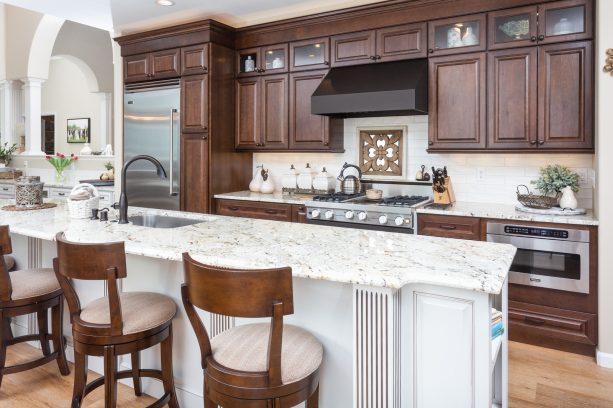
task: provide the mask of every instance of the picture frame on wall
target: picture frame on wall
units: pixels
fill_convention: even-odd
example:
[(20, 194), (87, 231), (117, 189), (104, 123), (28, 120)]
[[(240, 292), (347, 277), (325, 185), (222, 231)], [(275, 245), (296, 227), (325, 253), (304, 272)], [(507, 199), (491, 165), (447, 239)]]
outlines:
[(67, 119), (67, 143), (91, 143), (90, 122), (90, 118), (76, 118), (74, 119)]

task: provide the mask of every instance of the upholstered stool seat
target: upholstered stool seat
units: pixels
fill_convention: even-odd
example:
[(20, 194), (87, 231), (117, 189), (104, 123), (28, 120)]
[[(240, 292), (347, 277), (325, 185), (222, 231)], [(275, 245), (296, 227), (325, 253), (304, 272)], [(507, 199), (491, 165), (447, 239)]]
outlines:
[[(213, 359), (222, 366), (239, 371), (250, 372), (265, 372), (268, 368), (268, 348), (270, 328), (270, 323), (257, 323), (238, 326), (224, 332), (211, 339), (211, 346)], [(285, 324), (283, 326), (281, 361), (281, 369), (282, 383), (286, 384), (300, 380), (306, 377), (318, 369), (321, 364), (323, 355), (323, 348), (320, 342), (309, 332), (297, 326)]]
[(50, 294), (61, 289), (54, 272), (52, 268), (37, 268), (35, 269), (27, 269), (10, 272), (10, 276), (12, 289), (11, 300), (18, 300)]
[(4, 259), (6, 267), (7, 270), (9, 271), (13, 270), (16, 264), (15, 258), (9, 255), (4, 255)]
[[(131, 334), (146, 331), (162, 325), (172, 319), (176, 313), (176, 305), (174, 301), (168, 297), (160, 294), (147, 292), (129, 292), (120, 294), (123, 324), (122, 334)], [(80, 316), (84, 322), (111, 325), (109, 307), (109, 301), (107, 297), (94, 300), (82, 309)]]

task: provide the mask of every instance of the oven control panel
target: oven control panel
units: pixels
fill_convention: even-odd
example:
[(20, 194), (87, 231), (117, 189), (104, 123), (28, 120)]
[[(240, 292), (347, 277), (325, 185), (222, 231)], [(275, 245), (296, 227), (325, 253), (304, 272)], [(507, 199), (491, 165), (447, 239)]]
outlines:
[(567, 230), (563, 230), (543, 228), (536, 228), (524, 226), (520, 226), (506, 225), (504, 228), (504, 233), (508, 234), (530, 236), (545, 238), (565, 239), (569, 239), (569, 234)]

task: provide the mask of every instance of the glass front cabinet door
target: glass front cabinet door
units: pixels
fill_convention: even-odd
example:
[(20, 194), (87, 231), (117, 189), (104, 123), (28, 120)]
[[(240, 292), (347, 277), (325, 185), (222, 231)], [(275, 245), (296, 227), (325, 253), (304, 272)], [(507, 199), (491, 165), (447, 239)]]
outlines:
[(474, 15), (433, 21), (429, 23), (429, 34), (428, 38), (429, 44), (428, 52), (432, 55), (442, 55), (480, 51), (485, 50), (486, 26), (486, 21), (485, 14)]
[(281, 44), (270, 46), (240, 50), (237, 54), (237, 72), (240, 77), (257, 75), (262, 74), (271, 74), (288, 72), (288, 48), (287, 44)]
[(539, 6), (539, 22), (538, 39), (540, 43), (548, 43), (588, 39), (592, 38), (593, 24), (593, 17), (592, 2), (583, 0), (569, 0), (561, 2), (556, 2), (544, 4)]
[(323, 38), (320, 38), (290, 43), (290, 67), (291, 71), (299, 71), (315, 69), (323, 69), (328, 68), (330, 64), (329, 59), (329, 55), (330, 51), (329, 46), (329, 40), (328, 36)]
[(489, 19), (488, 24), (489, 34), (488, 32), (489, 49), (500, 49), (533, 45), (538, 41), (537, 22), (537, 6), (492, 12), (488, 16)]

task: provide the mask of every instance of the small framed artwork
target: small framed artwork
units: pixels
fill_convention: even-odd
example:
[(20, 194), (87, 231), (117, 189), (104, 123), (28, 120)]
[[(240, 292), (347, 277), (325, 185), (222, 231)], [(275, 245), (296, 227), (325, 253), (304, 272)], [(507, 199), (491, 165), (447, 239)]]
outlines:
[(358, 139), (358, 162), (364, 178), (372, 180), (380, 179), (385, 180), (402, 179), (406, 178), (405, 138), (407, 131), (406, 126), (397, 126), (375, 127), (357, 127)]
[(91, 143), (90, 126), (90, 118), (78, 118), (76, 119), (67, 119), (67, 143)]

